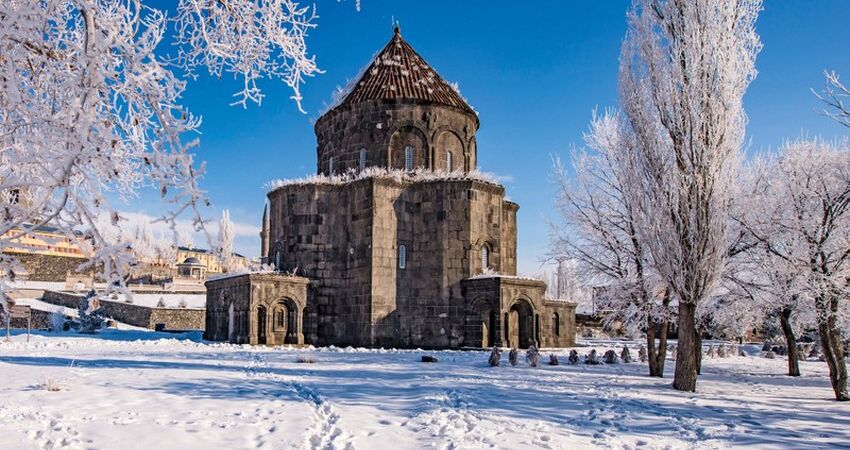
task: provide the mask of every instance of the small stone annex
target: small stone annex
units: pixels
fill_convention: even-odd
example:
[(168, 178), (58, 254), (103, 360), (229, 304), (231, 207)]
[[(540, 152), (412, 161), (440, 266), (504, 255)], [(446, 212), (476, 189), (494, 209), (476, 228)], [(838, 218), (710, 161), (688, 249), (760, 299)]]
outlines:
[(334, 106), (314, 124), (318, 143), (317, 176), (277, 184), (270, 190), (261, 233), (262, 256), (278, 273), (241, 275), (207, 280), (206, 339), (236, 343), (443, 348), (504, 346), (509, 347), (563, 347), (575, 344), (575, 303), (544, 299), (546, 287), (543, 281), (516, 276), (516, 216), (519, 206), (505, 198), (505, 188), (477, 170), (476, 132), (480, 124), (475, 110), (412, 49), (396, 27), (392, 39)]

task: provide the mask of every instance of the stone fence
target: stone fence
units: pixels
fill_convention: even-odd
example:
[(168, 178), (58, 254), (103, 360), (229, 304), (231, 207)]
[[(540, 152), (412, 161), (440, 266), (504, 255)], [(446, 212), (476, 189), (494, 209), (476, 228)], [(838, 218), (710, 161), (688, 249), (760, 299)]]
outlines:
[[(205, 325), (205, 308), (178, 308), (150, 307), (106, 300), (100, 300), (104, 315), (120, 322), (140, 327), (165, 331), (203, 330)], [(78, 309), (81, 296), (76, 294), (48, 290), (43, 293), (42, 300), (48, 303)]]

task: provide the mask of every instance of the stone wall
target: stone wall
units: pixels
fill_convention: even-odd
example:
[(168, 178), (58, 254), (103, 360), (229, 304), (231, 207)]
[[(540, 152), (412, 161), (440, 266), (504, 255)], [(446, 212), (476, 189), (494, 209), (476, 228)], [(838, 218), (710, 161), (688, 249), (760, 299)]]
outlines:
[[(245, 274), (207, 281), (206, 321), (204, 338), (208, 340), (240, 343), (278, 345), (283, 344), (304, 344), (305, 328), (313, 328), (311, 333), (315, 333), (314, 327), (310, 326), (316, 315), (306, 307), (308, 278), (277, 274)], [(259, 308), (264, 310), (264, 316), (260, 317)], [(259, 330), (263, 330), (262, 337)]]
[[(516, 268), (516, 204), (504, 200), (504, 188), (495, 184), (469, 179), (451, 179), (415, 181), (376, 177), (338, 185), (293, 185), (280, 188), (269, 194), (270, 216), (271, 261), (279, 260), (282, 270), (297, 270), (311, 280), (308, 308), (316, 313), (315, 334), (307, 329), (307, 342), (320, 345), (338, 345), (455, 347), (463, 345), (464, 304), (460, 281), (482, 271), (481, 247), (488, 246), (491, 269), (504, 273), (514, 273)], [(407, 265), (399, 268), (399, 247), (405, 245)]]
[[(204, 309), (188, 308), (166, 308), (150, 307), (120, 302), (101, 300), (104, 315), (120, 322), (135, 326), (151, 329), (155, 329), (161, 324), (161, 329), (168, 331), (197, 330), (204, 329), (204, 320), (205, 313)], [(71, 308), (78, 308), (81, 296), (76, 294), (53, 291), (45, 291), (42, 300), (46, 302)]]
[[(66, 274), (69, 272), (76, 272), (79, 266), (87, 262), (86, 259), (80, 258), (46, 255), (22, 253), (15, 253), (11, 255), (20, 262), (28, 272), (28, 279), (36, 281), (49, 281), (58, 282), (65, 281)], [(93, 271), (88, 269), (87, 274)]]
[[(50, 312), (46, 311), (31, 309), (31, 321), (30, 325), (32, 330), (45, 330), (50, 328)], [(27, 318), (10, 318), (10, 329), (27, 329)], [(0, 312), (0, 329), (5, 329), (5, 323), (2, 319), (2, 312)]]
[(337, 108), (322, 116), (315, 125), (318, 147), (318, 173), (328, 174), (328, 162), (330, 157), (334, 157), (334, 172), (339, 173), (359, 167), (360, 149), (366, 149), (366, 165), (389, 168), (404, 168), (404, 148), (409, 145), (414, 149), (414, 166), (438, 170), (446, 170), (446, 152), (452, 151), (453, 170), (474, 170), (476, 166), (476, 151), (475, 136), (478, 126), (477, 117), (460, 109), (413, 100), (401, 102), (372, 100), (351, 105), (345, 108)]

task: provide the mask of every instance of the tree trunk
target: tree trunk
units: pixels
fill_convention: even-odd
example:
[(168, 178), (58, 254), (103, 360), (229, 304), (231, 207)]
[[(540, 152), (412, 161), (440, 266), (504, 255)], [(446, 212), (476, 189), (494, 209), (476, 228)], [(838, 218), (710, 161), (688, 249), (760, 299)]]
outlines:
[(831, 382), (837, 401), (850, 401), (850, 393), (848, 393), (848, 373), (840, 333), (836, 325), (836, 318), (838, 310), (838, 300), (836, 296), (829, 300), (817, 298), (816, 303), (820, 311), (818, 325), (823, 353), (829, 369)]
[(648, 362), (649, 364), (649, 376), (654, 377), (659, 376), (657, 364), (655, 340), (656, 333), (654, 321), (651, 317), (647, 317), (646, 342)]
[[(663, 321), (660, 326), (656, 325), (652, 319), (648, 317), (647, 322), (647, 337), (646, 342), (650, 376), (655, 377), (663, 378), (664, 368), (666, 356), (666, 351), (667, 339), (666, 339), (668, 324), (667, 320)], [(656, 337), (659, 341), (656, 347)]]
[(696, 332), (696, 343), (694, 351), (695, 351), (696, 365), (696, 369), (697, 375), (701, 374), (702, 361), (703, 357), (702, 350), (702, 343), (703, 339), (702, 336), (702, 332), (698, 329)]
[(664, 319), (661, 323), (658, 335), (659, 343), (656, 355), (656, 365), (658, 369), (657, 377), (663, 378), (666, 359), (667, 334), (668, 332), (668, 320)]
[(699, 345), (699, 339), (695, 324), (695, 319), (696, 305), (690, 303), (686, 303), (680, 299), (678, 310), (679, 314), (678, 319), (678, 347), (676, 363), (673, 386), (675, 390), (695, 392), (697, 380), (697, 345)]
[(799, 362), (798, 358), (797, 343), (790, 321), (792, 310), (789, 308), (783, 308), (779, 315), (781, 327), (785, 337), (788, 350), (787, 356), (788, 360), (788, 376), (800, 376)]

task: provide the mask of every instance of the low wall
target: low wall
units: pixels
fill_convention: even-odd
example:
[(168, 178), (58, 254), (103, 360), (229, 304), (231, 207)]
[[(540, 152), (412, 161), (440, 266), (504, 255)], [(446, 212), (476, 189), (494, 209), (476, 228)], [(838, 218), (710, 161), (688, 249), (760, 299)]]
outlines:
[[(47, 330), (50, 326), (50, 312), (32, 309), (31, 312), (31, 330)], [(10, 329), (27, 329), (27, 318), (10, 318)], [(2, 323), (1, 328), (5, 327), (5, 323)], [(0, 312), (0, 318), (2, 318), (2, 312)]]
[[(86, 263), (87, 259), (81, 258), (47, 255), (23, 253), (10, 253), (11, 256), (18, 260), (27, 271), (29, 280), (38, 281), (51, 281), (64, 282), (67, 272), (76, 272), (78, 267), (82, 264)], [(91, 269), (85, 273), (92, 273)]]
[[(165, 308), (141, 306), (129, 303), (116, 302), (107, 300), (100, 300), (104, 315), (120, 322), (135, 326), (151, 329), (156, 329), (160, 323), (162, 329), (168, 331), (191, 330), (203, 330), (205, 325), (205, 309), (197, 308)], [(48, 303), (74, 308), (78, 308), (81, 296), (76, 294), (53, 291), (45, 291), (42, 300)]]

